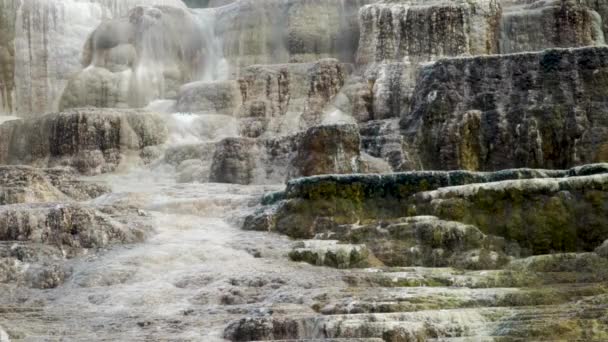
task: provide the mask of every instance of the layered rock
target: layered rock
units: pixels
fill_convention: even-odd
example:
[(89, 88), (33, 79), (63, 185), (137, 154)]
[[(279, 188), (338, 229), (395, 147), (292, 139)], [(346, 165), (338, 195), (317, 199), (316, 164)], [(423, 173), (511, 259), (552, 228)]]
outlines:
[(563, 168), (606, 160), (607, 134), (605, 80), (607, 48), (600, 47), (568, 50), (549, 50), (544, 52), (499, 56), (450, 59), (437, 62), (424, 68), (417, 85), (411, 113), (404, 113), (401, 125), (410, 146), (410, 159), (421, 168), (440, 169), (496, 170), (515, 167)]
[(29, 164), (43, 167), (54, 166), (70, 166), (81, 172), (91, 174), (113, 170), (130, 155), (141, 157), (152, 148), (165, 142), (167, 138), (167, 129), (165, 123), (158, 115), (143, 111), (131, 110), (127, 111), (113, 110), (79, 109), (55, 114), (50, 114), (32, 119), (10, 121), (0, 125), (2, 136), (0, 152), (0, 164)]
[[(418, 172), (387, 175), (356, 175), (312, 177), (290, 182), (285, 193), (270, 196), (265, 203), (278, 203), (248, 218), (245, 223), (245, 229), (277, 231), (298, 238), (310, 238), (329, 232), (335, 232), (338, 226), (370, 221), (391, 220), (404, 216), (421, 215), (434, 215), (443, 219), (473, 224), (485, 233), (498, 236), (519, 243), (531, 253), (545, 253), (551, 251), (568, 251), (591, 250), (597, 246), (606, 234), (602, 225), (605, 219), (601, 208), (605, 191), (605, 164), (565, 171), (531, 170), (510, 170), (493, 173), (475, 173), (459, 171), (445, 172)], [(582, 212), (594, 212), (589, 222), (577, 219)], [(526, 205), (534, 206), (538, 211), (530, 211), (529, 216), (521, 212)], [(453, 194), (454, 199), (438, 197), (444, 194)], [(424, 193), (436, 189), (442, 189), (435, 192)]]
[(61, 201), (78, 200), (86, 200), (94, 198), (106, 193), (110, 192), (109, 188), (101, 184), (77, 180), (72, 172), (64, 169), (37, 169), (25, 166), (0, 166), (0, 201), (0, 205), (23, 203), (57, 202)]
[(47, 204), (25, 204), (7, 205), (0, 207), (0, 241), (25, 241), (55, 246), (61, 248), (69, 255), (73, 255), (83, 248), (97, 248), (104, 247), (112, 243), (122, 242), (120, 243), (141, 241), (144, 236), (144, 231), (125, 227), (110, 217), (93, 208), (77, 204), (63, 204), (51, 203)]
[(177, 112), (184, 112), (202, 114), (217, 114), (234, 116), (242, 103), (241, 92), (239, 85), (236, 81), (222, 81), (218, 82), (197, 82), (184, 85), (180, 90), (176, 105)]
[(17, 10), (21, 4), (21, 1), (16, 0), (0, 1), (0, 92), (0, 114), (12, 113), (13, 111), (15, 98), (14, 97), (15, 80), (14, 76), (15, 70), (15, 48), (14, 44), (15, 32), (15, 23), (17, 16)]
[(304, 134), (299, 144), (297, 153), (292, 162), (292, 171), (289, 178), (295, 178), (326, 174), (337, 174), (358, 173), (361, 167), (360, 152), (360, 137), (356, 125), (335, 125), (333, 126), (321, 126), (313, 127)]
[(378, 63), (391, 61), (398, 62), (410, 62), (414, 65), (420, 62), (430, 61), (442, 56), (473, 55), (490, 54), (498, 52), (497, 44), (498, 27), (501, 11), (499, 3), (493, 0), (479, 0), (481, 1), (425, 2), (427, 1), (382, 2), (366, 6), (360, 12), (361, 36), (356, 60), (360, 64)]
[(521, 247), (534, 254), (541, 254), (559, 251), (593, 251), (608, 234), (603, 213), (608, 202), (606, 193), (608, 177), (604, 174), (594, 176), (578, 177), (556, 180), (552, 179), (540, 180), (512, 181), (441, 189), (417, 195), (420, 201), (417, 205), (416, 212), (432, 213), (444, 218), (474, 224), (485, 232), (503, 237), (511, 241), (517, 241)]
[(323, 58), (338, 58), (343, 61), (352, 62), (357, 48), (359, 33), (357, 18), (359, 8), (372, 1), (366, 0), (344, 1), (329, 1), (291, 0), (287, 1), (269, 0), (240, 0), (230, 5), (218, 8), (216, 32), (223, 40), (223, 54), (234, 69), (232, 73), (238, 75), (241, 68), (256, 64), (271, 64), (314, 61)]
[(500, 54), (542, 50), (548, 48), (555, 48), (576, 47), (598, 45), (605, 45), (602, 17), (592, 8), (581, 2), (569, 1), (540, 1), (527, 5), (507, 6), (501, 20)]
[(334, 59), (327, 59), (312, 63), (296, 63), (280, 65), (258, 65), (245, 68), (239, 80), (243, 104), (238, 111), (242, 122), (241, 134), (250, 137), (257, 137), (264, 134), (271, 135), (293, 133), (321, 123), (324, 111), (343, 86), (349, 73), (348, 67)]
[(363, 168), (364, 162), (361, 158), (359, 134), (356, 125), (326, 125), (313, 127), (304, 132), (290, 136), (268, 139), (232, 138), (224, 139), (215, 145), (210, 177), (210, 181), (223, 183), (254, 184), (280, 183), (292, 178), (311, 175), (359, 172)]

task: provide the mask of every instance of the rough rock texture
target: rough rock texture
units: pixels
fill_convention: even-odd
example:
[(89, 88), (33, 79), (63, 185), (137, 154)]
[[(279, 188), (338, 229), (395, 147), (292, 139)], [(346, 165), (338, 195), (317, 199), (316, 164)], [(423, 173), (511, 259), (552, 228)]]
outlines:
[(314, 265), (338, 268), (347, 268), (366, 267), (370, 266), (370, 259), (373, 258), (370, 254), (365, 245), (358, 245), (338, 244), (339, 241), (327, 240), (308, 240), (300, 243), (296, 243), (293, 249), (289, 254), (290, 259), (294, 261), (300, 261), (309, 263)]
[(181, 85), (195, 80), (197, 75), (203, 72), (203, 61), (201, 57), (205, 42), (200, 38), (203, 34), (196, 17), (187, 10), (169, 6), (139, 6), (132, 9), (127, 16), (102, 23), (91, 35), (86, 44), (83, 56), (83, 64), (86, 68), (72, 78), (64, 91), (59, 105), (61, 109), (89, 106), (104, 107), (141, 107), (158, 98), (176, 98)]
[(78, 204), (66, 204), (50, 203), (48, 204), (24, 204), (6, 205), (0, 207), (0, 241), (18, 241), (44, 244), (54, 246), (63, 250), (68, 256), (77, 254), (82, 248), (99, 248), (107, 246), (112, 243), (125, 243), (142, 241), (145, 231), (134, 226), (126, 227), (116, 221), (110, 216), (90, 207)]
[(596, 45), (605, 45), (602, 17), (592, 8), (581, 2), (569, 1), (550, 1), (544, 2), (540, 1), (532, 4), (506, 8), (501, 20), (500, 53), (509, 53), (542, 50), (548, 48), (578, 47)]
[(374, 157), (382, 160), (388, 163), (390, 170), (394, 172), (410, 170), (416, 168), (410, 162), (405, 143), (403, 137), (400, 132), (398, 119), (386, 120), (371, 121), (359, 124), (361, 139), (361, 150)]
[(304, 133), (298, 147), (298, 150), (292, 162), (292, 170), (290, 173), (290, 178), (304, 177), (316, 175), (333, 174), (358, 173), (361, 167), (360, 152), (360, 138), (357, 126), (353, 125), (333, 125), (331, 126), (319, 126), (313, 127)]
[(210, 181), (221, 183), (248, 184), (254, 183), (255, 178), (255, 173), (258, 168), (256, 164), (260, 153), (254, 140), (245, 138), (229, 138), (221, 141), (215, 152), (211, 169)]
[(10, 121), (0, 125), (0, 134), (3, 138), (0, 142), (0, 164), (29, 164), (43, 167), (64, 166), (71, 166), (84, 173), (98, 173), (112, 170), (130, 155), (138, 156), (148, 148), (164, 143), (167, 138), (167, 129), (163, 120), (157, 115), (146, 111), (132, 110), (125, 111), (115, 110), (79, 109), (60, 113), (47, 115), (31, 119)]
[(197, 82), (185, 85), (181, 88), (178, 97), (176, 106), (177, 112), (188, 112), (204, 114), (213, 114), (234, 115), (236, 111), (242, 103), (241, 94), (239, 84), (235, 81), (227, 81), (223, 82)]
[(329, 0), (240, 0), (229, 6), (219, 8), (217, 14), (216, 33), (223, 38), (223, 54), (233, 68), (232, 73), (238, 75), (242, 67), (258, 64), (271, 64), (314, 61), (323, 58), (338, 58), (343, 61), (352, 62), (356, 51), (359, 37), (359, 30), (357, 21), (358, 11), (361, 6), (371, 2), (370, 0), (337, 1)]
[(257, 137), (265, 134), (270, 135), (294, 133), (322, 122), (322, 116), (326, 107), (338, 93), (344, 84), (349, 72), (348, 67), (334, 59), (326, 59), (311, 63), (299, 63), (279, 65), (256, 65), (244, 69), (239, 79), (241, 94), (243, 103), (238, 113), (241, 120), (241, 134), (250, 137)]
[(0, 2), (0, 114), (11, 113), (14, 107), (14, 95), (15, 81), (14, 77), (15, 69), (15, 48), (14, 44), (15, 32), (15, 24), (17, 16), (17, 10), (21, 4), (21, 0), (4, 0)]
[[(210, 176), (212, 182), (243, 184), (271, 184), (282, 183), (288, 179), (305, 176), (328, 174), (338, 174), (358, 172), (366, 167), (366, 162), (361, 159), (359, 133), (355, 125), (324, 125), (312, 127), (303, 133), (283, 137), (264, 139), (240, 138), (227, 138), (215, 144)], [(172, 164), (176, 165), (188, 159), (199, 159), (207, 155), (207, 145), (199, 145), (180, 150), (187, 155)]]
[(561, 179), (534, 179), (522, 181), (509, 181), (479, 185), (469, 185), (461, 187), (446, 188), (419, 194), (416, 212), (431, 213), (443, 218), (473, 224), (485, 232), (503, 237), (511, 241), (516, 241), (525, 249), (534, 254), (542, 254), (563, 251), (593, 251), (608, 235), (605, 212), (608, 204), (608, 175), (603, 174), (594, 176), (576, 177)]
[(108, 187), (98, 183), (88, 182), (77, 180), (74, 174), (68, 170), (64, 169), (37, 169), (26, 166), (0, 166), (0, 205), (23, 203), (53, 202), (75, 200), (86, 200), (94, 198), (111, 191)]
[[(550, 237), (550, 246), (556, 250), (588, 250), (597, 246), (603, 232), (604, 210), (594, 209), (597, 204), (601, 206), (606, 169), (605, 163), (564, 171), (538, 170), (507, 170), (494, 173), (478, 173), (461, 171), (443, 172), (415, 172), (386, 175), (336, 175), (305, 178), (289, 182), (286, 191), (280, 194), (274, 194), (263, 202), (269, 204), (278, 202), (245, 220), (245, 229), (277, 231), (298, 238), (310, 238), (333, 229), (338, 225), (418, 215), (433, 215), (444, 219), (474, 224), (483, 232), (525, 242), (526, 232), (516, 236), (510, 234), (503, 229), (493, 230), (492, 221), (472, 220), (467, 215), (491, 217), (488, 210), (467, 211), (467, 200), (462, 200), (458, 206), (449, 207), (450, 201), (419, 200), (416, 194), (443, 188), (449, 193), (450, 189), (461, 189), (465, 192), (484, 187), (483, 183), (489, 183), (488, 188), (506, 189), (501, 191), (479, 191), (480, 194), (496, 194), (496, 198), (485, 199), (485, 203), (493, 210), (504, 209), (503, 225), (529, 223), (530, 233), (543, 235), (543, 231), (584, 240), (580, 243), (575, 239), (569, 244), (561, 244), (562, 240)], [(530, 205), (538, 205), (539, 209), (546, 210), (538, 215), (538, 221), (514, 221), (509, 208), (527, 205), (525, 199), (530, 199)], [(589, 222), (575, 219), (569, 212), (579, 210), (594, 211)], [(563, 215), (550, 213), (552, 209)], [(567, 231), (575, 235), (561, 234)], [(597, 244), (591, 247), (594, 238)], [(531, 211), (530, 217), (537, 217)], [(536, 252), (543, 252), (539, 247)], [(471, 209), (477, 204), (473, 202)], [(517, 180), (533, 179), (529, 181)], [(495, 202), (497, 207), (491, 205)]]
[(410, 158), (419, 167), (430, 169), (496, 170), (515, 167), (560, 168), (607, 160), (608, 132), (606, 93), (606, 62), (608, 49), (599, 47), (568, 50), (550, 50), (540, 53), (531, 53), (501, 56), (449, 59), (437, 62), (424, 69), (417, 85), (411, 113), (403, 114), (401, 126), (410, 145)]
[(424, 1), (382, 2), (365, 6), (360, 12), (361, 36), (356, 60), (360, 64), (378, 63), (388, 61), (403, 61), (415, 64), (432, 60), (442, 56), (472, 55), (489, 54), (498, 52), (497, 44), (498, 26), (501, 12), (499, 3), (494, 0), (481, 0), (475, 1), (430, 2)]

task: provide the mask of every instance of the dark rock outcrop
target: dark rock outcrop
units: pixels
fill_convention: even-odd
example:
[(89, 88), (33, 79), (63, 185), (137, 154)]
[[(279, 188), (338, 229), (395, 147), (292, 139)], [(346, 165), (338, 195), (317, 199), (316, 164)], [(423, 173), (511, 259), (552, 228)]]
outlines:
[[(345, 236), (349, 236), (348, 225), (370, 223), (373, 229), (375, 222), (419, 215), (432, 215), (443, 219), (473, 225), (483, 232), (521, 245), (525, 253), (537, 254), (558, 251), (591, 251), (608, 237), (604, 204), (606, 195), (607, 169), (605, 163), (564, 171), (536, 170), (509, 170), (493, 173), (477, 173), (461, 171), (443, 172), (418, 172), (387, 175), (367, 175), (323, 176), (301, 179), (290, 182), (285, 193), (272, 195), (264, 203), (276, 203), (245, 221), (245, 229), (277, 231), (296, 238), (311, 238), (325, 234), (334, 239), (341, 236), (339, 226), (346, 226)], [(356, 238), (348, 237), (346, 241), (353, 243), (362, 242)], [(354, 232), (363, 232), (357, 228)]]
[(530, 53), (500, 56), (448, 59), (437, 62), (423, 69), (416, 88), (411, 112), (403, 115), (401, 125), (410, 147), (410, 156), (417, 166), (426, 169), (442, 169), (497, 170), (516, 167), (565, 168), (588, 163), (600, 162), (608, 159), (608, 138), (607, 65), (608, 49), (603, 47), (566, 50), (550, 50), (540, 53)]
[(356, 125), (331, 125), (329, 126), (320, 126), (312, 127), (302, 135), (297, 152), (291, 164), (293, 169), (290, 174), (290, 178), (304, 177), (316, 175), (329, 174), (337, 174), (358, 173), (361, 167), (360, 152), (360, 136)]
[(164, 143), (167, 138), (167, 129), (161, 117), (149, 112), (139, 110), (89, 109), (70, 110), (66, 112), (51, 114), (25, 120), (13, 120), (0, 125), (0, 164), (27, 164), (41, 167), (70, 166), (83, 173), (92, 174), (114, 170), (118, 164), (126, 160), (129, 155), (137, 157), (147, 149)]
[[(289, 179), (305, 176), (328, 174), (335, 174), (356, 173), (365, 168), (372, 169), (361, 157), (359, 132), (356, 125), (323, 125), (312, 127), (304, 132), (284, 137), (264, 139), (240, 138), (228, 138), (216, 143), (210, 178), (211, 182), (247, 184), (281, 183)], [(198, 147), (192, 147), (196, 151)]]

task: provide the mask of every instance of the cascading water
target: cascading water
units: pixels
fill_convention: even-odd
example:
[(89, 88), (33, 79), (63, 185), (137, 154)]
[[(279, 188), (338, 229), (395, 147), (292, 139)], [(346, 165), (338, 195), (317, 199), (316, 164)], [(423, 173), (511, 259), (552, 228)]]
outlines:
[[(599, 253), (565, 254), (564, 260), (520, 259), (529, 251), (501, 237), (487, 235), (470, 222), (445, 221), (433, 216), (396, 217), (390, 215), (469, 214), (484, 225), (505, 208), (486, 204), (510, 185), (518, 200), (511, 210), (530, 226), (560, 223), (569, 200), (591, 201), (597, 209), (602, 198), (601, 186), (580, 197), (564, 195), (573, 188), (601, 184), (602, 174), (559, 181), (532, 180), (533, 195), (521, 179), (486, 185), (485, 179), (553, 174), (546, 170), (491, 172), (410, 172), (397, 175), (357, 175), (424, 168), (420, 155), (410, 156), (403, 125), (408, 123), (412, 101), (428, 107), (414, 133), (437, 124), (456, 128), (428, 136), (452, 138), (439, 146), (439, 154), (454, 153), (481, 166), (488, 130), (495, 130), (493, 117), (469, 107), (513, 98), (510, 88), (529, 86), (548, 74), (576, 80), (573, 86), (590, 85), (604, 52), (571, 51), (557, 66), (558, 55), (542, 59), (537, 71), (531, 54), (515, 55), (494, 70), (492, 62), (505, 57), (447, 59), (445, 71), (417, 63), (455, 55), (493, 53), (500, 38), (502, 48), (517, 50), (546, 46), (536, 33), (543, 25), (531, 22), (538, 10), (502, 14), (495, 0), (430, 1), (318, 0), (218, 0), (229, 5), (211, 9), (187, 9), (181, 0), (21, 0), (16, 8), (14, 85), (0, 84), (2, 114), (66, 110), (26, 121), (14, 116), (0, 116), (0, 159), (28, 163), (29, 167), (0, 166), (0, 216), (0, 262), (0, 341), (224, 341), (326, 339), (367, 342), (412, 340), (491, 341), (555, 331), (567, 335), (603, 333), (606, 290)], [(545, 212), (557, 209), (559, 215), (527, 221), (527, 210), (514, 211), (540, 191)], [(596, 117), (581, 115), (574, 145), (587, 145), (578, 130), (600, 140), (605, 128), (585, 131)], [(570, 99), (562, 82), (548, 77), (546, 102)], [(524, 120), (520, 128), (541, 145), (544, 124)], [(508, 99), (497, 92), (474, 94), (472, 83), (489, 87), (504, 80)], [(444, 122), (456, 100), (471, 111)], [(479, 209), (466, 201), (476, 191), (484, 195)], [(458, 69), (465, 62), (466, 83), (450, 78)], [(589, 108), (601, 107), (604, 93), (598, 88)], [(597, 165), (564, 173), (601, 172), (606, 166)], [(561, 74), (562, 66), (582, 67), (586, 72)], [(287, 178), (347, 172), (292, 181), (284, 193)], [(439, 185), (480, 181), (476, 184), (436, 190)], [(599, 38), (596, 14), (591, 15), (591, 30)], [(5, 40), (0, 36), (0, 62), (5, 61)], [(415, 94), (416, 77), (429, 84)], [(508, 79), (516, 74), (527, 79), (519, 84)], [(586, 52), (578, 66), (569, 62)], [(567, 267), (592, 268), (588, 274)], [(505, 131), (505, 141), (520, 144)], [(603, 144), (592, 151), (605, 155)], [(546, 322), (566, 322), (547, 328)], [(547, 201), (555, 188), (561, 193)], [(360, 32), (362, 46), (355, 52)], [(523, 61), (521, 70), (509, 71)]]

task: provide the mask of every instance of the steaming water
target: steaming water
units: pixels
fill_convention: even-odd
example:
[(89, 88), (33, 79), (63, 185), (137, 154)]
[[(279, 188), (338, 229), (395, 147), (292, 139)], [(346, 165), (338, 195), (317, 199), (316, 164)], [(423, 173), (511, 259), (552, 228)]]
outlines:
[[(0, 325), (11, 334), (33, 341), (63, 338), (72, 341), (111, 340), (130, 341), (165, 340), (221, 341), (223, 331), (227, 324), (248, 314), (261, 314), (280, 307), (304, 304), (317, 295), (343, 286), (338, 272), (289, 262), (286, 255), (291, 244), (287, 238), (268, 233), (241, 231), (239, 219), (255, 206), (264, 192), (279, 190), (283, 186), (242, 186), (223, 184), (175, 184), (172, 167), (158, 163), (150, 167), (95, 177), (111, 185), (113, 192), (90, 202), (101, 205), (130, 205), (143, 209), (140, 220), (154, 226), (154, 233), (145, 243), (115, 247), (68, 261), (73, 271), (69, 280), (58, 288), (44, 291), (13, 286), (0, 301), (0, 307), (13, 307), (12, 312), (0, 316)], [(191, 141), (206, 142), (209, 137), (189, 130), (200, 117), (183, 114), (171, 115), (173, 137), (187, 135)], [(175, 138), (173, 144), (184, 143)]]

